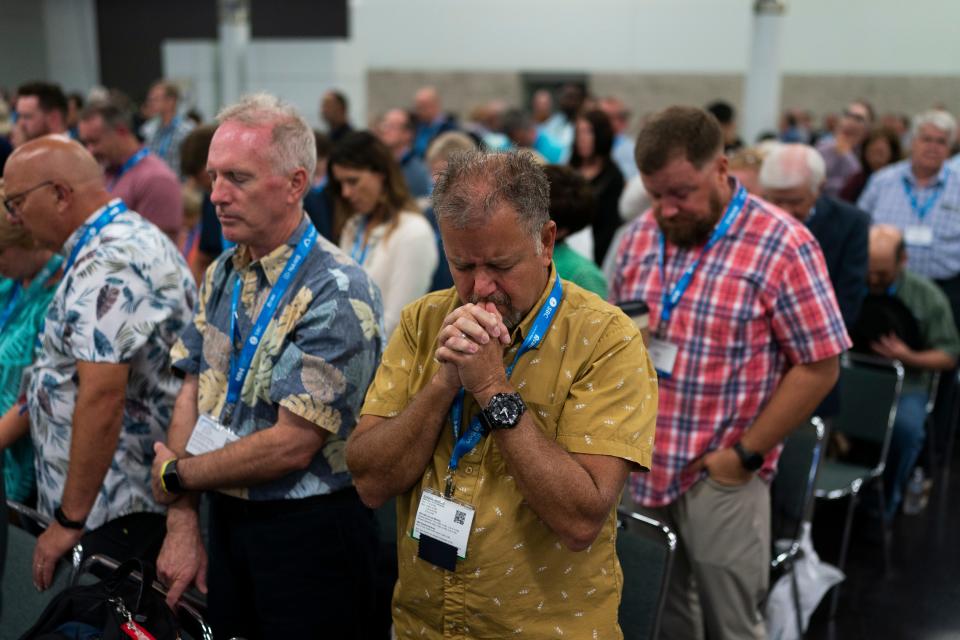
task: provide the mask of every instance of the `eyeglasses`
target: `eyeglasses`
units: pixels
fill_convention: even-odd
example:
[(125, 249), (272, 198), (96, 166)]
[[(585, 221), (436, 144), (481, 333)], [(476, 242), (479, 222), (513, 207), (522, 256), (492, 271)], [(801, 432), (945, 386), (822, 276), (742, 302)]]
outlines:
[(3, 200), (3, 203), (8, 213), (13, 216), (20, 217), (19, 210), (25, 200), (27, 195), (32, 192), (43, 187), (55, 184), (53, 180), (47, 180), (35, 186)]
[(861, 123), (866, 123), (867, 117), (862, 114), (848, 110), (843, 111), (843, 115), (848, 118), (855, 120)]

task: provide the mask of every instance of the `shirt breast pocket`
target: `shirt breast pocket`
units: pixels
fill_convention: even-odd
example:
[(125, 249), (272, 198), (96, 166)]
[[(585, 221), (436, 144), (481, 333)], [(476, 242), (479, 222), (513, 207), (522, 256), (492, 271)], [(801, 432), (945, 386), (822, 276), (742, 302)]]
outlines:
[(710, 304), (703, 320), (703, 326), (694, 330), (702, 330), (705, 356), (727, 359), (740, 359), (759, 346), (758, 341), (766, 341), (770, 333), (760, 330), (768, 321), (768, 315), (761, 301), (760, 284), (752, 275), (741, 273), (731, 273), (718, 278), (709, 296)]

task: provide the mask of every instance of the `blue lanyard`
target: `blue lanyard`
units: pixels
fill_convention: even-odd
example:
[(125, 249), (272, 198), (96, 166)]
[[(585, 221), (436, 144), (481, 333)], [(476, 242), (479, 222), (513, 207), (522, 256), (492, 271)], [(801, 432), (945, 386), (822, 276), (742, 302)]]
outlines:
[[(479, 417), (475, 416), (471, 421), (468, 429), (461, 438), (460, 432), (462, 424), (465, 390), (461, 387), (451, 407), (450, 414), (455, 444), (451, 457), (448, 470), (450, 474), (457, 469), (460, 458), (467, 453), (475, 448), (485, 434), (484, 429)], [(510, 377), (520, 357), (528, 351), (538, 348), (546, 332), (550, 326), (561, 301), (563, 293), (559, 274), (557, 274), (550, 296), (538, 312), (538, 316), (516, 354), (513, 361), (506, 369), (507, 378)]]
[(744, 207), (748, 195), (746, 190), (741, 184), (728, 205), (726, 211), (698, 257), (691, 263), (683, 273), (673, 289), (669, 290), (666, 285), (665, 261), (666, 247), (666, 241), (661, 231), (660, 239), (659, 267), (661, 279), (663, 284), (662, 307), (658, 331), (663, 330), (670, 319), (674, 309), (679, 303), (688, 288), (697, 269), (703, 257), (719, 240), (725, 236)]
[(22, 284), (18, 281), (13, 283), (13, 285), (8, 303), (2, 314), (0, 314), (0, 333), (1, 335), (12, 316), (22, 294)]
[[(231, 358), (226, 403), (222, 422), (226, 423), (230, 421), (235, 406), (238, 402), (243, 385), (256, 351), (269, 323), (273, 318), (281, 300), (304, 262), (317, 237), (316, 229), (312, 224), (308, 224), (277, 282), (272, 288), (261, 310), (249, 336), (244, 342), (240, 355), (236, 356), (235, 347), (231, 346)], [(230, 329), (231, 339), (235, 343), (239, 338), (237, 325), (243, 278), (237, 271), (231, 303)]]
[(367, 216), (361, 216), (358, 225), (352, 250), (351, 251), (351, 256), (359, 265), (363, 265), (370, 247), (370, 243), (363, 245), (363, 238), (368, 220)]
[(946, 169), (941, 177), (938, 185), (933, 192), (922, 205), (918, 201), (912, 185), (906, 176), (903, 177), (903, 186), (912, 208), (921, 222), (931, 210), (938, 200), (943, 190), (949, 172)]
[(148, 149), (144, 147), (139, 150), (124, 163), (113, 177), (109, 186), (109, 190), (112, 191), (122, 176), (138, 164), (142, 159), (148, 155), (149, 151)]
[[(176, 128), (180, 121), (179, 115), (172, 119), (170, 124), (162, 130), (165, 132), (161, 141), (157, 146), (156, 152), (158, 156), (165, 157), (170, 147)], [(158, 130), (158, 138), (160, 132)]]
[[(108, 204), (106, 209), (99, 215), (95, 221), (85, 226), (82, 235), (74, 246), (63, 268), (62, 280), (65, 280), (84, 246), (106, 226), (122, 213), (129, 210), (123, 201), (116, 198), (112, 203)], [(42, 344), (42, 338), (45, 328), (45, 316), (40, 325), (36, 343), (38, 347)]]
[(111, 205), (110, 203), (95, 221), (86, 226), (84, 232), (73, 248), (65, 264), (63, 272), (64, 279), (71, 269), (83, 247), (106, 226), (112, 222), (119, 214), (129, 210), (122, 200), (115, 200)]

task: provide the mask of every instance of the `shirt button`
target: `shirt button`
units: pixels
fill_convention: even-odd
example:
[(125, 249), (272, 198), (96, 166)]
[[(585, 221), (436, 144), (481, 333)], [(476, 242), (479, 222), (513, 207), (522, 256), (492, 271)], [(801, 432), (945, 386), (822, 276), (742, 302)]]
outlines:
[(466, 473), (468, 474), (472, 474), (473, 472), (473, 467), (471, 466), (467, 466), (465, 470)]

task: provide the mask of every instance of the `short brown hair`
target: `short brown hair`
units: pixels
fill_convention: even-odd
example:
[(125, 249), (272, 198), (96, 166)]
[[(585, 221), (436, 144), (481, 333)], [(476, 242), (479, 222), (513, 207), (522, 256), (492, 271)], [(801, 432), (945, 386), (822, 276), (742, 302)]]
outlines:
[(635, 149), (635, 156), (640, 173), (648, 175), (657, 172), (675, 157), (681, 154), (697, 168), (701, 168), (723, 150), (723, 134), (717, 119), (705, 110), (693, 107), (679, 106), (671, 106), (653, 116), (643, 128), (638, 136)]

